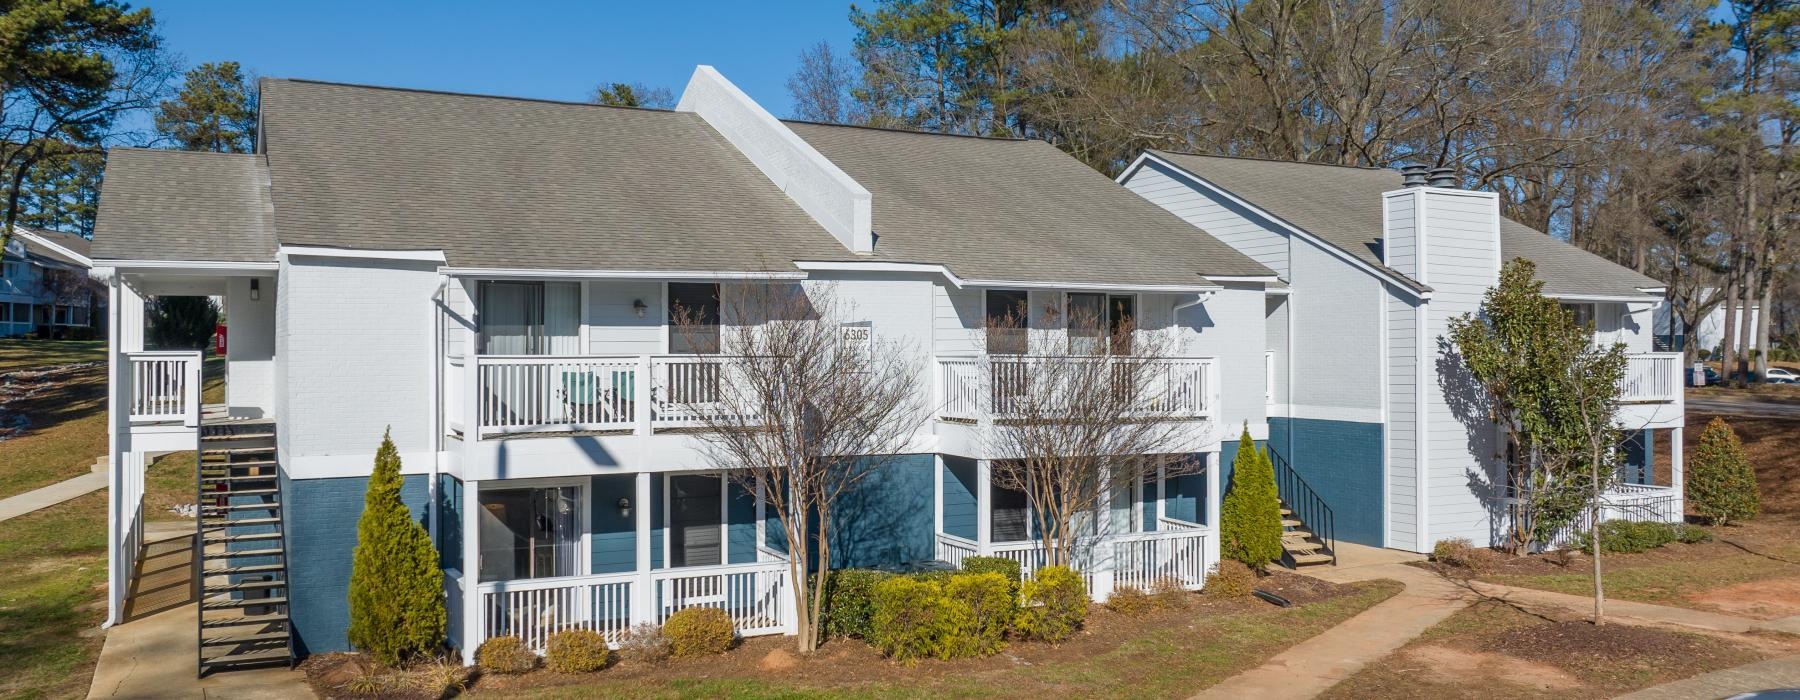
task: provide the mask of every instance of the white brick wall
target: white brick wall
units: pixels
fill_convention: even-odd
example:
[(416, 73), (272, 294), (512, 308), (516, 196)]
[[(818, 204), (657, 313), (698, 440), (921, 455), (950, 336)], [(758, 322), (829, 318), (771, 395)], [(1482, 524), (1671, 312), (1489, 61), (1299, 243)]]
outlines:
[(433, 413), (440, 410), (433, 399), (434, 335), (433, 295), (438, 284), (437, 263), (293, 257), (283, 269), (282, 385), (286, 421), (280, 434), (287, 446), (283, 458), (295, 478), (308, 476), (300, 465), (316, 457), (372, 457), (384, 429), (391, 426), (393, 439), (403, 455), (434, 451)]

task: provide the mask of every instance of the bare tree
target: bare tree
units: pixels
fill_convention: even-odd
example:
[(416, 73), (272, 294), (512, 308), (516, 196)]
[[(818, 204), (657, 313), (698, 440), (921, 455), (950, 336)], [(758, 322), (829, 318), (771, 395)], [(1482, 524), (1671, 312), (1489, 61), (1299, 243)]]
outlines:
[(864, 118), (851, 92), (855, 84), (856, 68), (847, 58), (835, 52), (828, 42), (821, 42), (799, 54), (799, 65), (786, 84), (794, 103), (793, 113), (796, 118), (809, 121), (845, 124), (862, 122)]
[[(842, 525), (834, 512), (839, 499), (908, 448), (929, 413), (924, 410), (921, 355), (898, 340), (872, 338), (872, 328), (854, 321), (855, 308), (838, 296), (832, 285), (806, 286), (770, 281), (725, 287), (718, 317), (677, 307), (676, 324), (696, 348), (718, 347), (720, 355), (696, 355), (672, 398), (695, 416), (705, 459), (772, 507), (783, 529), (798, 624), (798, 650), (811, 653), (819, 644), (823, 593), (829, 587), (832, 536)], [(808, 580), (808, 566), (817, 562), (817, 576)]]
[[(981, 371), (986, 400), (985, 450), (990, 454), (1008, 456), (993, 463), (994, 486), (1025, 493), (1032, 506), (1048, 564), (1071, 565), (1081, 555), (1085, 542), (1105, 529), (1100, 515), (1110, 509), (1112, 495), (1137, 487), (1141, 480), (1189, 473), (1198, 467), (1190, 454), (1202, 444), (1211, 426), (1200, 417), (1209, 393), (1206, 371), (1201, 363), (1171, 363), (1177, 345), (1171, 333), (1139, 330), (1126, 308), (1107, 310), (1094, 306), (1071, 308), (1062, 328), (1032, 327), (1024, 310), (989, 320), (990, 347)], [(995, 354), (996, 348), (1021, 354)]]

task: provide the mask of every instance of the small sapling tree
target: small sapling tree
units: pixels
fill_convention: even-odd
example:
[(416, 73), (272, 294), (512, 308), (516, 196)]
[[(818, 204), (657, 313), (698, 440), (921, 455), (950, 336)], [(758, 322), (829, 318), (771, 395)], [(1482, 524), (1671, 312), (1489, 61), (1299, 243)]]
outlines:
[(384, 433), (365, 497), (365, 507), (358, 523), (358, 537), (349, 586), (350, 620), (349, 643), (388, 665), (434, 652), (445, 639), (447, 619), (436, 549), (423, 527), (411, 517), (410, 511), (401, 499), (401, 459), (389, 435)]

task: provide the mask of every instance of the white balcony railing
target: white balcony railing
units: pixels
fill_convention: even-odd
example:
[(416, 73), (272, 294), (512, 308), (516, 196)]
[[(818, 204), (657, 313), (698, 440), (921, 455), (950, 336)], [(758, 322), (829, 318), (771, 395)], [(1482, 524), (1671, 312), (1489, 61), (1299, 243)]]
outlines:
[[(1207, 540), (1213, 533), (1197, 523), (1161, 518), (1158, 531), (1084, 538), (1075, 544), (1071, 565), (1083, 575), (1091, 597), (1103, 603), (1115, 589), (1127, 586), (1147, 590), (1163, 581), (1170, 581), (1190, 590), (1200, 589), (1213, 564)], [(980, 555), (1004, 558), (1020, 563), (1021, 578), (1028, 579), (1051, 560), (1049, 550), (1040, 540), (993, 543), (983, 546), (974, 541), (940, 532), (937, 536), (937, 558), (959, 567), (966, 558)]]
[(1682, 353), (1645, 353), (1628, 355), (1626, 369), (1621, 382), (1621, 401), (1628, 403), (1647, 403), (1670, 402), (1680, 399), (1683, 388), (1681, 365), (1683, 358)]
[(130, 408), (129, 419), (133, 424), (144, 423), (177, 422), (187, 427), (197, 427), (200, 413), (201, 353), (197, 351), (142, 351), (124, 353), (130, 365), (130, 386), (127, 394)]
[(675, 611), (692, 607), (712, 607), (726, 611), (740, 636), (792, 633), (796, 620), (792, 612), (792, 582), (788, 563), (782, 559), (743, 564), (653, 570), (646, 575), (635, 572), (479, 583), (475, 590), (480, 602), (479, 639), (469, 640), (473, 644), (499, 636), (516, 636), (541, 654), (550, 635), (562, 630), (583, 629), (601, 634), (615, 647), (632, 626), (644, 623), (663, 624)]
[[(1031, 387), (1033, 369), (1049, 362), (1086, 361), (1100, 363), (1119, 362), (1113, 358), (1100, 357), (1080, 359), (1060, 357), (954, 355), (937, 357), (934, 381), (939, 419), (974, 422), (984, 418), (1004, 418), (1019, 415), (1029, 401), (1035, 404), (1037, 397), (1026, 397), (1037, 388)], [(1210, 416), (1216, 401), (1215, 361), (1211, 358), (1169, 358), (1149, 361), (1148, 378), (1138, 415), (1147, 418), (1191, 419)]]
[(446, 358), (446, 422), (453, 431), (474, 432), (478, 437), (537, 432), (623, 432), (645, 434), (659, 429), (700, 427), (731, 403), (724, 400), (742, 379), (740, 362), (724, 357), (629, 355), (625, 356), (477, 356), (472, 379), (464, 358)]

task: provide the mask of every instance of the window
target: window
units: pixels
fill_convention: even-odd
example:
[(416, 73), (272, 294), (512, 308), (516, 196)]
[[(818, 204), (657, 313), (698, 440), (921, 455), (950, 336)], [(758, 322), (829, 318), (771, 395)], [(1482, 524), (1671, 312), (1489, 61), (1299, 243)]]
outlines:
[(1560, 305), (1564, 310), (1572, 314), (1577, 325), (1584, 326), (1588, 326), (1593, 324), (1595, 319), (1595, 309), (1593, 304), (1573, 303), (1564, 303)]
[(0, 323), (7, 323), (11, 321), (11, 304), (0, 303)]
[(582, 544), (584, 531), (582, 488), (577, 485), (540, 488), (482, 490), (480, 494), (480, 581), (497, 581), (587, 574)]
[(579, 284), (570, 282), (534, 282), (484, 281), (478, 284), (478, 324), (481, 355), (574, 355), (579, 353), (580, 303)]
[(1026, 354), (1028, 350), (1028, 294), (1022, 290), (987, 290), (986, 295), (986, 322), (987, 352), (994, 354)]
[(1114, 354), (1128, 354), (1131, 350), (1131, 334), (1125, 331), (1133, 326), (1135, 298), (1129, 295), (1107, 295), (1096, 293), (1068, 293), (1067, 327), (1071, 352), (1077, 354), (1103, 354), (1109, 350)]
[(9, 261), (0, 266), (0, 275), (7, 279), (18, 279), (23, 277), (23, 267), (21, 263)]
[(717, 283), (675, 283), (668, 283), (668, 343), (671, 354), (717, 354), (720, 350), (720, 289)]
[(71, 307), (64, 305), (56, 305), (54, 308), (54, 323), (57, 325), (69, 325), (71, 322)]
[(27, 303), (12, 303), (12, 321), (15, 323), (31, 323), (32, 317), (31, 313), (32, 305)]
[(85, 326), (89, 325), (89, 317), (88, 319), (89, 309), (86, 307), (73, 307), (72, 312), (72, 324), (79, 326)]

